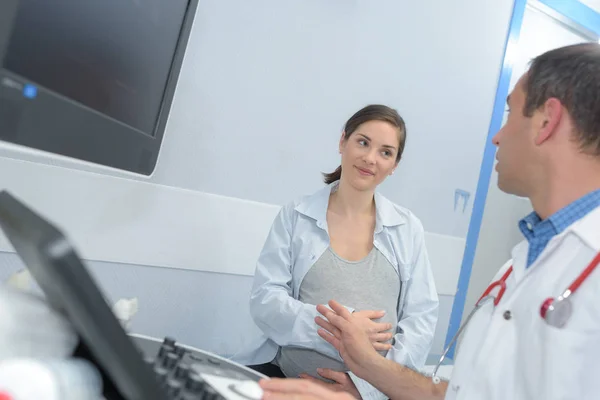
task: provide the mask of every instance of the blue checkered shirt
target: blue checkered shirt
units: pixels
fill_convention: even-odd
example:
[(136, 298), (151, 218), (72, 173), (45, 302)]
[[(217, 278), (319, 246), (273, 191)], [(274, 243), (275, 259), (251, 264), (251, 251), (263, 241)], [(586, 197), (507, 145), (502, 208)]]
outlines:
[(548, 244), (551, 238), (565, 230), (569, 226), (589, 213), (600, 205), (600, 190), (596, 190), (575, 201), (554, 214), (547, 219), (542, 221), (535, 211), (527, 216), (519, 222), (519, 228), (529, 243), (529, 249), (527, 263), (527, 267), (531, 266)]

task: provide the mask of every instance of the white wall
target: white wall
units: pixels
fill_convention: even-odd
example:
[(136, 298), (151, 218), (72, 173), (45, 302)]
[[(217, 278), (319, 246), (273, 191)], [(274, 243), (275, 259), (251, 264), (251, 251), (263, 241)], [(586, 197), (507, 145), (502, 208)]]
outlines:
[[(497, 186), (497, 172), (493, 169), (483, 218), (465, 304), (465, 310), (462, 319), (464, 321), (501, 266), (511, 257), (511, 250), (523, 237), (518, 227), (517, 222), (532, 211), (531, 203), (527, 199), (509, 195), (500, 191)], [(513, 89), (517, 81), (527, 70), (530, 61), (536, 56), (556, 47), (592, 40), (578, 32), (572, 27), (563, 24), (547, 14), (548, 9), (536, 2), (530, 1), (525, 12), (517, 51), (514, 57), (513, 72), (509, 91)]]
[[(230, 354), (247, 328), (236, 324), (248, 320), (238, 305), (247, 303), (247, 292), (238, 285), (248, 285), (251, 279), (238, 277), (252, 273), (255, 259), (275, 211), (285, 202), (321, 187), (320, 172), (334, 168), (338, 164), (336, 146), (343, 123), (355, 110), (372, 101), (396, 106), (408, 123), (408, 143), (399, 171), (381, 190), (393, 201), (411, 209), (423, 221), (438, 287), (444, 303), (434, 351), (440, 351), (449, 315), (473, 200), (455, 205), (456, 189), (474, 194), (513, 0), (433, 2), (310, 0), (286, 2), (267, 0), (251, 2), (214, 0), (200, 2), (155, 174), (149, 179), (6, 145), (0, 148), (0, 187), (7, 188), (55, 220), (72, 236), (109, 292), (131, 297), (145, 291), (139, 309), (155, 320), (134, 327), (155, 335), (176, 331), (194, 345)], [(172, 290), (172, 286), (193, 281), (199, 289)], [(214, 335), (205, 335), (208, 326), (228, 327)], [(5, 241), (0, 239), (0, 251), (12, 251)], [(16, 267), (13, 257), (9, 267), (0, 266), (5, 272)], [(209, 282), (221, 290), (206, 288)], [(158, 270), (147, 266), (171, 267)]]
[(600, 0), (578, 0), (582, 3), (595, 10), (595, 11), (600, 12)]

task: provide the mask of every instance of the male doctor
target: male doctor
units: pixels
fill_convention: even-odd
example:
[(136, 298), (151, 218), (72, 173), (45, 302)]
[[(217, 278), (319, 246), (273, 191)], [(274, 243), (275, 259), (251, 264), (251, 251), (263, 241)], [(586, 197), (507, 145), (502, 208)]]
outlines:
[[(498, 282), (481, 302), (465, 328), (450, 382), (434, 383), (432, 379), (384, 358), (376, 352), (363, 332), (355, 325), (355, 318), (336, 302), (330, 302), (330, 308), (318, 306), (325, 319), (318, 318), (321, 336), (338, 349), (349, 368), (358, 376), (368, 381), (392, 399), (467, 399), (471, 400), (520, 399), (600, 399), (600, 267), (596, 268), (600, 246), (600, 44), (588, 43), (555, 49), (536, 58), (507, 99), (509, 114), (506, 124), (492, 140), (498, 148), (497, 156), (498, 186), (505, 192), (529, 198), (535, 211), (518, 223), (526, 239), (512, 250), (512, 259), (501, 268), (492, 283)], [(337, 387), (300, 380), (273, 380), (261, 382), (267, 399), (348, 399), (348, 394), (334, 391)]]

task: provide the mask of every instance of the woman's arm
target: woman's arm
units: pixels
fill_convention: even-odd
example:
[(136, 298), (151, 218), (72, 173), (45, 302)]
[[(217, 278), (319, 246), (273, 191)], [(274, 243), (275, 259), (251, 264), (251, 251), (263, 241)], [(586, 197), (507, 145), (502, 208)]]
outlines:
[[(404, 288), (405, 294), (404, 307), (399, 312), (398, 324), (393, 340), (393, 347), (388, 351), (386, 358), (411, 369), (419, 369), (423, 367), (430, 350), (434, 335), (438, 316), (438, 297), (424, 241), (424, 232), (422, 225), (417, 223), (412, 238), (414, 255), (411, 277)], [(349, 374), (364, 399), (380, 399), (386, 397), (374, 387), (373, 383), (359, 378), (355, 375)]]
[(387, 354), (386, 358), (413, 369), (418, 370), (422, 368), (430, 351), (434, 336), (438, 317), (439, 300), (424, 240), (424, 231), (422, 226), (419, 222), (415, 230), (413, 242), (414, 250), (413, 266), (411, 276), (405, 288), (406, 293), (403, 309), (399, 311), (399, 319), (392, 349)]
[(250, 300), (250, 312), (256, 324), (266, 335), (280, 346), (295, 346), (312, 349), (341, 361), (338, 351), (318, 336), (314, 320), (317, 315), (316, 306), (303, 303), (293, 298), (291, 286), (293, 277), (292, 270), (292, 245), (293, 205), (289, 204), (283, 207), (275, 219), (258, 260)]

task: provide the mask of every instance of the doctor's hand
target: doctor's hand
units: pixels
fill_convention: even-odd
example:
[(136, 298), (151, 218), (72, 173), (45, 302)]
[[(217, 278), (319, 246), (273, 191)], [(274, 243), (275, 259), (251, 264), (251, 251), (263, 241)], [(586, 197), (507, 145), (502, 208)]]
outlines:
[[(384, 311), (363, 310), (352, 313), (351, 312), (353, 324), (362, 329), (368, 336), (375, 350), (380, 351), (385, 351), (390, 350), (392, 346), (387, 342), (392, 339), (393, 335), (390, 331), (392, 328), (392, 324), (375, 322), (374, 320), (381, 318), (385, 315)], [(318, 325), (330, 332), (333, 333), (334, 326), (326, 321), (322, 317), (317, 317), (316, 321)], [(325, 316), (324, 311), (332, 311), (325, 306), (321, 305), (317, 306), (317, 311), (318, 311)], [(340, 303), (338, 303), (332, 300), (336, 305)]]
[(356, 399), (362, 399), (360, 393), (350, 377), (347, 373), (326, 369), (320, 368), (316, 370), (321, 377), (334, 381), (330, 383), (315, 378), (306, 374), (300, 374), (300, 377), (311, 381), (318, 385), (336, 392), (346, 392), (352, 395)]
[[(385, 311), (364, 310), (351, 313), (355, 318), (354, 320), (356, 325), (361, 327), (368, 335), (376, 351), (386, 351), (392, 348), (391, 344), (387, 343), (394, 335), (390, 331), (392, 328), (392, 324), (373, 321), (381, 318), (385, 315)], [(320, 317), (316, 317), (320, 319), (321, 323), (317, 320), (317, 324), (331, 332), (329, 328), (334, 328)], [(323, 314), (319, 308), (324, 309), (328, 308), (324, 306), (317, 306), (317, 311)]]
[(266, 400), (356, 400), (353, 396), (345, 392), (338, 392), (331, 390), (327, 387), (315, 383), (306, 379), (270, 379), (260, 381), (259, 383), (264, 392), (263, 399)]
[(382, 357), (375, 349), (368, 335), (365, 331), (360, 317), (356, 317), (340, 304), (333, 300), (328, 303), (331, 308), (321, 305), (317, 306), (317, 310), (326, 318), (316, 317), (316, 323), (324, 329), (318, 329), (318, 334), (338, 350), (342, 358), (351, 371), (360, 377), (364, 376), (371, 366), (375, 365)]

